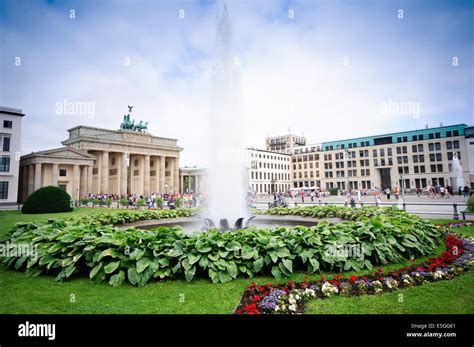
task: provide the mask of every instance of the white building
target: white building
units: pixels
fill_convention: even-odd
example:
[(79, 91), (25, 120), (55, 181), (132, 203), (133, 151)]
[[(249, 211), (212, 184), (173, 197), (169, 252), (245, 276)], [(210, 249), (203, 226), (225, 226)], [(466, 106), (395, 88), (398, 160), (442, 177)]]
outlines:
[(284, 192), (291, 188), (290, 166), (291, 162), (291, 155), (289, 154), (258, 149), (248, 148), (250, 156), (249, 179), (249, 189), (257, 193), (263, 193)]
[(21, 152), (21, 122), (24, 115), (20, 109), (4, 107), (0, 107), (0, 205), (16, 204), (18, 200), (19, 162)]

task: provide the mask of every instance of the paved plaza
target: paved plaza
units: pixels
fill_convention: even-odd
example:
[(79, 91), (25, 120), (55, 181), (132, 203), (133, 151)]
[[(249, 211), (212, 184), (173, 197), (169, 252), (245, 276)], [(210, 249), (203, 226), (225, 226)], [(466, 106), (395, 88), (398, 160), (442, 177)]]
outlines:
[[(463, 218), (461, 212), (465, 210), (467, 198), (460, 196), (455, 196), (451, 198), (444, 198), (434, 199), (424, 195), (419, 197), (415, 195), (406, 195), (404, 198), (406, 212), (413, 213), (425, 218), (435, 218), (450, 219), (454, 217), (454, 204), (456, 204), (459, 219)], [(299, 206), (306, 206), (326, 204), (344, 205), (346, 198), (342, 195), (340, 196), (331, 196), (316, 198), (312, 202), (310, 197), (305, 197), (303, 204), (300, 197), (295, 197), (294, 202)], [(261, 209), (266, 209), (269, 202), (273, 202), (273, 195), (258, 195), (254, 202), (254, 207)], [(403, 208), (400, 201), (399, 203), (392, 194), (390, 199), (387, 199), (385, 195), (382, 195), (382, 206), (394, 205)], [(362, 196), (361, 201), (363, 205), (375, 205), (375, 200), (373, 196)], [(289, 202), (291, 207), (292, 200), (287, 198), (287, 202)], [(358, 202), (355, 206), (359, 207), (362, 205)], [(466, 219), (473, 219), (473, 217), (466, 216)]]

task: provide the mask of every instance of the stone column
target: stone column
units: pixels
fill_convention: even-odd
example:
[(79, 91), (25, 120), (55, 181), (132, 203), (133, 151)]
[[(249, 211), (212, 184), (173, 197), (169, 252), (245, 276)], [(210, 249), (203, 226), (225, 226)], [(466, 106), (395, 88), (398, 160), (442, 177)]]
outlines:
[(42, 184), (41, 180), (42, 174), (41, 176), (42, 166), (41, 162), (34, 165), (36, 166), (35, 167), (34, 190), (41, 188)]
[(72, 197), (74, 201), (78, 201), (79, 199), (80, 179), (80, 168), (77, 164), (73, 166), (73, 176), (72, 193)]
[(53, 162), (52, 169), (52, 178), (51, 185), (56, 187), (58, 186), (59, 170), (58, 164), (54, 163)]
[(175, 158), (172, 160), (174, 163), (174, 167), (173, 165), (174, 170), (172, 171), (171, 172), (173, 184), (175, 191), (179, 193), (179, 158)]
[(87, 180), (86, 191), (86, 195), (88, 195), (90, 193), (92, 193), (93, 185), (93, 165), (89, 165), (88, 167), (87, 165)]
[(28, 174), (29, 167), (26, 165), (22, 166), (21, 165), (22, 171), (22, 175), (21, 194), (21, 202), (24, 202), (26, 199), (28, 195), (28, 182), (29, 184), (28, 177), (29, 172)]
[(185, 193), (184, 180), (184, 174), (181, 174), (180, 177), (180, 192)]
[(80, 179), (80, 185), (79, 183), (80, 189), (80, 194), (79, 198), (83, 198), (87, 196), (87, 166), (81, 166), (80, 171), (81, 176)]
[(120, 194), (123, 195), (127, 195), (127, 185), (128, 179), (127, 160), (127, 156), (129, 156), (129, 153), (128, 153), (123, 152), (121, 157), (121, 161), (120, 176)]
[(101, 157), (101, 167), (102, 169), (100, 173), (101, 186), (100, 189), (101, 191), (98, 193), (102, 193), (106, 194), (109, 193), (109, 152), (105, 151), (103, 151)]
[(160, 192), (160, 184), (159, 180), (160, 164), (159, 159), (158, 157), (158, 161), (156, 157), (155, 157), (154, 161), (155, 175), (153, 179), (155, 183), (154, 186), (154, 192)]
[(150, 192), (150, 155), (144, 155), (144, 163), (143, 168), (144, 166), (143, 176), (143, 180), (144, 182), (143, 187), (144, 195), (149, 197), (151, 195)]
[(159, 173), (158, 171), (159, 177), (159, 189), (160, 193), (164, 193), (165, 191), (165, 158), (164, 156), (160, 156), (159, 159)]
[(175, 172), (174, 165), (175, 163), (173, 158), (169, 158), (168, 160), (170, 172), (170, 188), (169, 186), (170, 192), (174, 193), (176, 192), (176, 188), (174, 182), (174, 170)]
[(197, 194), (199, 191), (199, 187), (200, 183), (199, 185), (200, 176), (198, 173), (195, 177), (195, 193)]
[(30, 164), (29, 166), (28, 164), (28, 184), (27, 195), (30, 195), (34, 190), (34, 164)]

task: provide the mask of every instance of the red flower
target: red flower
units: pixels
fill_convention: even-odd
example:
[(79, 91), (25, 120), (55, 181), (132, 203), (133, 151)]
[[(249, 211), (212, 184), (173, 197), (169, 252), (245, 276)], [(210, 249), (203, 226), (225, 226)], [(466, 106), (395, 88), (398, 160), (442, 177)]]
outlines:
[(362, 280), (365, 281), (366, 281), (366, 277), (364, 276), (362, 276)]
[(255, 295), (253, 297), (253, 301), (255, 302), (259, 301), (260, 297), (259, 299), (259, 296)]
[(309, 278), (309, 276), (307, 275), (303, 278), (306, 280), (310, 279)]
[(349, 281), (354, 282), (359, 278), (356, 276), (349, 276)]
[(380, 269), (379, 267), (377, 270), (378, 273), (381, 273), (382, 271), (381, 267)]

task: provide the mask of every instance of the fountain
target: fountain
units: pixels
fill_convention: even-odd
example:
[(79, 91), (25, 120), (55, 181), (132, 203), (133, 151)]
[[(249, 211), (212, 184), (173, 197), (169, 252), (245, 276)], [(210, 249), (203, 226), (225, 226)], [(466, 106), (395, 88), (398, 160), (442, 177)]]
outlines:
[(221, 230), (229, 227), (229, 221), (237, 221), (248, 214), (245, 202), (245, 177), (244, 164), (247, 160), (244, 148), (244, 130), (240, 113), (240, 99), (238, 65), (232, 57), (232, 32), (231, 23), (226, 3), (222, 2), (216, 25), (216, 43), (217, 59), (212, 70), (212, 89), (211, 112), (208, 135), (210, 152), (208, 169), (209, 219), (216, 221), (220, 220)]
[(451, 178), (451, 184), (453, 188), (455, 192), (459, 187), (464, 187), (465, 184), (463, 174), (463, 170), (458, 157), (457, 158), (457, 153), (454, 153), (453, 159), (452, 162), (452, 171), (453, 175)]

